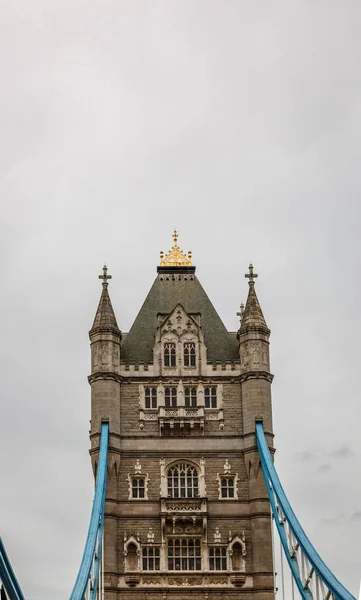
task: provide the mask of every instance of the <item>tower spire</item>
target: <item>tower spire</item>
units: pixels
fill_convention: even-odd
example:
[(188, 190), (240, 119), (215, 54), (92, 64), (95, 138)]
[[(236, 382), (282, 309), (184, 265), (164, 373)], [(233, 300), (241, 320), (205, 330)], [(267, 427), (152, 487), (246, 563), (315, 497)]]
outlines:
[(258, 274), (254, 273), (254, 268), (251, 262), (249, 265), (249, 272), (244, 275), (248, 279), (249, 287), (249, 291), (245, 307), (241, 316), (241, 323), (239, 332), (243, 332), (249, 329), (262, 329), (269, 334), (269, 332), (255, 289), (255, 280), (258, 276)]
[(110, 298), (108, 290), (108, 281), (113, 277), (108, 274), (108, 270), (106, 265), (104, 265), (102, 274), (98, 276), (102, 281), (102, 292), (95, 317), (92, 327), (90, 331), (90, 335), (100, 332), (112, 332), (118, 335), (122, 335), (118, 327), (115, 315)]

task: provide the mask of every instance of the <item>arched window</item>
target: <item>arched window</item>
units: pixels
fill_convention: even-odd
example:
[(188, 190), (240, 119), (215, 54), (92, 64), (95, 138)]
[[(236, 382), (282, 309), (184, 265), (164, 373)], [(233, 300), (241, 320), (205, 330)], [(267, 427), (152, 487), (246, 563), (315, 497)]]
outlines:
[(145, 390), (145, 408), (149, 409), (152, 408), (157, 408), (157, 390), (155, 387), (149, 388), (151, 387), (146, 387)]
[(201, 570), (201, 543), (199, 538), (177, 538), (168, 540), (168, 570), (180, 570), (184, 571)]
[(173, 387), (166, 387), (164, 393), (165, 391), (165, 407), (168, 408), (175, 408), (177, 405), (177, 388)]
[(217, 406), (217, 390), (215, 386), (211, 386), (213, 387), (205, 387), (204, 393), (205, 401), (205, 408), (216, 408)]
[(198, 472), (196, 468), (190, 465), (183, 463), (169, 467), (167, 481), (168, 485), (168, 497), (177, 498), (192, 498), (199, 497), (199, 483)]
[(184, 366), (189, 367), (195, 367), (196, 365), (196, 350), (195, 343), (193, 342), (187, 342), (183, 344), (184, 356)]
[(185, 390), (185, 406), (188, 407), (196, 407), (197, 405), (197, 388), (195, 387), (186, 387)]
[(167, 367), (175, 367), (176, 365), (176, 344), (174, 343), (165, 343), (164, 346), (164, 366)]

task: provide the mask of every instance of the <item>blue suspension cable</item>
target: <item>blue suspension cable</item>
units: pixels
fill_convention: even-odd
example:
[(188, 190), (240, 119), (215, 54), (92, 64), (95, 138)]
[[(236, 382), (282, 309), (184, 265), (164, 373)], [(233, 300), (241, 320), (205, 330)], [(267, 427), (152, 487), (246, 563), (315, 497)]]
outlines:
[(12, 568), (3, 543), (0, 537), (0, 578), (3, 583), (6, 592), (9, 600), (25, 600), (19, 584)]
[(282, 545), (296, 584), (303, 599), (308, 600), (313, 598), (312, 594), (308, 586), (303, 585), (295, 553), (291, 556), (288, 546), (285, 528), (283, 522), (280, 522), (275, 496), (293, 534), (311, 566), (336, 599), (341, 600), (355, 600), (354, 596), (342, 585), (326, 565), (321, 558), (309, 540), (299, 522), (285, 494), (275, 469), (265, 436), (263, 428), (262, 422), (256, 422), (256, 433), (257, 443), (267, 490), (279, 535), (281, 540)]
[[(74, 587), (69, 600), (83, 600), (84, 598), (93, 563), (94, 556), (96, 551), (96, 544), (98, 539), (98, 550), (101, 549), (101, 537), (104, 518), (107, 466), (109, 427), (109, 423), (102, 423), (98, 465), (93, 505), (87, 538), (81, 563)], [(100, 559), (95, 562), (98, 571), (100, 564)], [(97, 579), (99, 574), (95, 574)]]

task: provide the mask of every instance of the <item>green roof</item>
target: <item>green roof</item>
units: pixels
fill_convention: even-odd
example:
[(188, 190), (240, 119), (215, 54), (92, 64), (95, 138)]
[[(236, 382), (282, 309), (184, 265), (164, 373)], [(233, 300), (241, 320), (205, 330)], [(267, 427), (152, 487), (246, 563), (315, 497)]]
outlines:
[(239, 360), (238, 343), (235, 335), (228, 332), (196, 276), (191, 274), (178, 276), (177, 274), (164, 276), (158, 275), (151, 288), (128, 334), (124, 335), (121, 352), (121, 360), (127, 362), (152, 362), (156, 331), (158, 326), (157, 313), (170, 314), (177, 304), (181, 304), (187, 313), (201, 313), (201, 325), (207, 350), (208, 361), (214, 362), (219, 361), (223, 362)]

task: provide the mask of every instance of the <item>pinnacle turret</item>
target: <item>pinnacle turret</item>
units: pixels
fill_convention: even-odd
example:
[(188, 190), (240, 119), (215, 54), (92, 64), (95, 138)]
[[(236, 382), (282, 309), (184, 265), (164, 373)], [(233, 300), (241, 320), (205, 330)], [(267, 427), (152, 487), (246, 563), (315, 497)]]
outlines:
[(248, 330), (255, 329), (263, 330), (267, 334), (271, 333), (268, 328), (259, 302), (255, 290), (255, 279), (259, 276), (253, 272), (253, 264), (249, 264), (249, 273), (244, 276), (249, 279), (249, 292), (245, 308), (240, 313), (241, 320), (239, 332), (240, 334)]
[(102, 292), (93, 325), (90, 331), (90, 335), (102, 332), (111, 332), (121, 337), (121, 332), (118, 327), (115, 315), (110, 298), (108, 290), (108, 281), (112, 276), (107, 274), (107, 268), (104, 264), (103, 270), (103, 274), (98, 276), (102, 281)]

